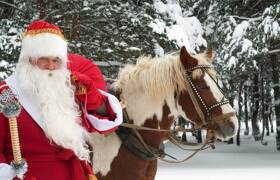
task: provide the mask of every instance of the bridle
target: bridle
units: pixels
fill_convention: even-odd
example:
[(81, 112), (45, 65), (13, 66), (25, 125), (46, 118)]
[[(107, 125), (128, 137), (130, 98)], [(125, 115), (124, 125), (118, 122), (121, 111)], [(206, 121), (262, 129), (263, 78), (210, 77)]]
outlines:
[[(202, 125), (199, 126), (207, 126), (215, 121), (223, 120), (232, 116), (235, 116), (235, 112), (232, 112), (217, 116), (211, 117), (211, 113), (214, 109), (222, 106), (223, 105), (231, 103), (225, 98), (224, 94), (217, 81), (209, 74), (207, 70), (213, 68), (213, 66), (211, 65), (197, 65), (186, 70), (186, 86), (188, 93), (189, 93), (194, 106), (199, 116), (202, 121)], [(197, 69), (201, 69), (203, 72), (208, 74), (209, 76), (217, 86), (221, 93), (222, 93), (223, 97), (221, 101), (208, 106), (205, 101), (200, 94), (197, 87), (193, 81), (192, 78), (192, 72)], [(199, 105), (200, 102), (203, 108), (202, 109)]]

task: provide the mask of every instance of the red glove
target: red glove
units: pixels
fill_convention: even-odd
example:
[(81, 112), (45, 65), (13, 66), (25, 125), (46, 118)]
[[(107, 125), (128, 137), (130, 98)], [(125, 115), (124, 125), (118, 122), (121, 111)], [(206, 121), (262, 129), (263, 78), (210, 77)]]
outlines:
[(97, 89), (94, 84), (94, 82), (91, 78), (84, 74), (77, 72), (72, 72), (71, 77), (71, 82), (76, 88), (75, 95), (78, 101), (83, 103), (87, 110), (94, 110), (98, 108), (102, 105), (103, 101), (103, 97)]

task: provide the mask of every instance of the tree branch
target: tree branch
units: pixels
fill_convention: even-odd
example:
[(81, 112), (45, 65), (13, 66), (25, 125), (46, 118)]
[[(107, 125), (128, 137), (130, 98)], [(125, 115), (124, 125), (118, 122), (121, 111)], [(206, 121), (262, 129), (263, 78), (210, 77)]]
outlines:
[(8, 6), (12, 7), (18, 10), (23, 13), (25, 12), (20, 9), (15, 5), (7, 2), (1, 1), (0, 0), (0, 4), (4, 4)]
[(244, 20), (253, 21), (257, 21), (262, 19), (261, 15), (260, 17), (252, 18), (245, 17), (237, 16), (233, 16), (235, 15), (231, 16), (225, 16), (227, 17), (231, 17)]
[(60, 11), (61, 10), (57, 9), (55, 10), (54, 10), (49, 13), (43, 18), (41, 19), (43, 20), (47, 20), (47, 18), (54, 14), (55, 14), (55, 13)]
[(260, 0), (252, 6), (252, 10), (254, 8), (262, 2), (262, 0)]
[(269, 53), (267, 54), (271, 54), (280, 53), (280, 49), (275, 49), (267, 52)]

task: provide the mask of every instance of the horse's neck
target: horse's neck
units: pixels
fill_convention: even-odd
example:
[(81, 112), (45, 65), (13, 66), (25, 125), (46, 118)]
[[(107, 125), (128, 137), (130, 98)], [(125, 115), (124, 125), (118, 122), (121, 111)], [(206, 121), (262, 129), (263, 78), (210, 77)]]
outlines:
[(157, 132), (156, 130), (159, 129), (164, 129), (169, 130), (174, 120), (174, 116), (170, 116), (170, 110), (167, 104), (163, 104), (165, 105), (162, 108), (162, 112), (161, 119), (158, 119), (156, 115), (153, 116), (153, 118), (147, 119), (144, 124), (143, 126), (153, 128), (155, 129), (155, 131), (142, 131), (141, 134), (146, 143), (154, 147), (159, 147), (159, 146), (164, 140), (168, 138), (169, 134), (170, 133), (162, 132)]
[(124, 92), (124, 96), (126, 101), (127, 108), (127, 112), (129, 116), (129, 118), (133, 120), (134, 124), (142, 126), (148, 119), (153, 119), (155, 116), (157, 120), (161, 121), (163, 118), (164, 113), (165, 113), (163, 108), (165, 104), (168, 106), (170, 115), (170, 112), (176, 114), (177, 109), (176, 111), (174, 96), (172, 92), (166, 97), (164, 97), (160, 100), (156, 100), (146, 95), (145, 93), (141, 92), (130, 93), (128, 92)]
[(144, 124), (146, 120), (151, 119), (155, 116), (158, 118), (156, 119), (161, 119), (162, 113), (162, 107), (164, 102), (163, 101), (161, 102), (158, 101), (156, 102), (152, 100), (148, 97), (142, 94), (138, 94), (137, 96), (125, 96), (127, 108), (126, 108), (130, 119), (133, 120), (133, 123), (140, 126)]
[[(132, 92), (132, 90), (123, 91), (123, 96), (125, 100), (126, 104), (126, 108), (129, 119), (131, 119), (135, 125), (143, 126), (158, 129), (169, 129), (174, 119), (169, 117), (172, 111), (176, 115), (176, 103), (174, 97), (174, 93), (172, 92), (165, 97), (160, 100), (156, 100), (146, 94), (142, 91), (135, 88)], [(168, 133), (157, 132), (145, 131), (141, 131), (141, 134), (146, 142), (150, 145), (157, 147), (166, 137)]]

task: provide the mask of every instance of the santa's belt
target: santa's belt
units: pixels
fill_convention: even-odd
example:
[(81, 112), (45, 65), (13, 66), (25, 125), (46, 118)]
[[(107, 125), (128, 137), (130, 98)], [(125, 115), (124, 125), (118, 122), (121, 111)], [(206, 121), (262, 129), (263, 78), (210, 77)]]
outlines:
[[(28, 161), (26, 162), (45, 162), (64, 161), (70, 161), (70, 171), (72, 179), (73, 180), (81, 180), (82, 177), (84, 177), (84, 179), (87, 179), (87, 176), (92, 175), (93, 175), (93, 171), (91, 169), (90, 165), (85, 161), (80, 160), (72, 151), (68, 150), (61, 150), (60, 152), (52, 154), (24, 154), (24, 158)], [(13, 159), (12, 154), (10, 157), (8, 154), (7, 159)]]

